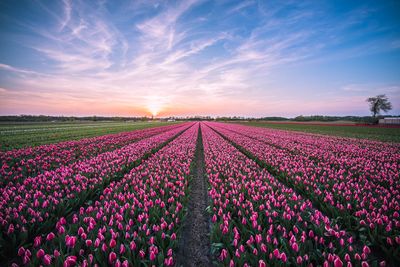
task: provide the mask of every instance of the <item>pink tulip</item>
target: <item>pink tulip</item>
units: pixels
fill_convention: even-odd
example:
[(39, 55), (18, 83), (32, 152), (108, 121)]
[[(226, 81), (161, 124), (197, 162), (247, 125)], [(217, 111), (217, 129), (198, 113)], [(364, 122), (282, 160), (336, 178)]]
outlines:
[(279, 259), (280, 257), (280, 253), (278, 249), (275, 249), (273, 252), (274, 257)]
[(334, 261), (334, 267), (342, 267), (343, 266), (343, 262), (338, 258), (337, 257)]
[(43, 249), (39, 249), (36, 254), (36, 257), (40, 259), (41, 258), (45, 255), (45, 253)]
[(116, 241), (113, 239), (111, 239), (109, 243), (109, 247), (112, 248), (114, 248), (116, 245)]
[(65, 228), (62, 226), (61, 225), (58, 229), (58, 233), (60, 234), (64, 234), (65, 232)]
[(156, 258), (156, 254), (152, 251), (151, 250), (149, 257), (150, 261), (154, 261)]
[(64, 262), (63, 266), (66, 267), (70, 267), (75, 266), (77, 259), (77, 257), (75, 256), (68, 256)]
[(49, 241), (53, 240), (55, 238), (55, 234), (52, 232), (51, 232), (46, 236), (46, 240)]
[(267, 253), (267, 247), (263, 242), (261, 245), (261, 250), (263, 253)]
[(67, 247), (74, 248), (77, 240), (78, 239), (74, 236), (68, 236), (68, 234), (65, 238), (65, 242)]
[(57, 258), (60, 256), (60, 252), (59, 251), (55, 249), (53, 253), (54, 257)]
[(280, 256), (280, 259), (285, 263), (287, 261), (287, 257), (285, 253), (283, 251)]
[(39, 236), (35, 237), (34, 242), (34, 247), (37, 247), (41, 245), (41, 238), (42, 237)]
[(222, 250), (219, 256), (219, 259), (222, 261), (227, 258), (227, 254), (228, 254), (226, 249), (222, 249)]
[(25, 255), (25, 249), (22, 247), (21, 246), (18, 250), (18, 256), (23, 257), (21, 256)]
[(12, 224), (10, 224), (8, 228), (7, 234), (9, 235), (13, 233), (14, 231), (14, 225)]
[(29, 263), (30, 261), (30, 257), (26, 255), (24, 255), (23, 260), (23, 264), (25, 265)]
[(46, 266), (52, 265), (51, 264), (52, 259), (50, 255), (47, 254), (43, 256), (43, 264)]
[(120, 245), (119, 254), (123, 255), (125, 253), (126, 249), (124, 245), (122, 244)]
[(171, 257), (169, 257), (164, 260), (164, 264), (167, 266), (173, 266), (174, 264), (173, 258)]
[(108, 259), (108, 261), (111, 265), (117, 258), (117, 256), (115, 252), (110, 252)]

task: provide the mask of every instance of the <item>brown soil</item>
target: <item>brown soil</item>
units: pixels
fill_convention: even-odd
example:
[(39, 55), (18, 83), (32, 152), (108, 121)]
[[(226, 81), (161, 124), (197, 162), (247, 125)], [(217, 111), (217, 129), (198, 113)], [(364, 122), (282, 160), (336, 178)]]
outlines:
[(193, 171), (193, 175), (190, 186), (188, 209), (188, 212), (183, 225), (183, 229), (181, 239), (179, 244), (179, 248), (177, 260), (177, 266), (211, 266), (212, 264), (210, 257), (209, 217), (206, 211), (206, 208), (208, 204), (207, 187), (206, 179), (204, 173), (204, 152), (202, 140), (201, 128), (200, 126), (199, 131), (195, 155), (195, 167)]

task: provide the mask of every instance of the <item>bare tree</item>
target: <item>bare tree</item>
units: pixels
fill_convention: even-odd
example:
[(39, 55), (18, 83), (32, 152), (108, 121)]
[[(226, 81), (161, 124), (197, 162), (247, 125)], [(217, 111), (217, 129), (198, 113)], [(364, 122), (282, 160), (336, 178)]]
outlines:
[(370, 108), (370, 110), (374, 118), (377, 116), (375, 115), (379, 115), (381, 110), (385, 112), (385, 113), (393, 108), (392, 107), (392, 106), (385, 94), (381, 95), (376, 95), (378, 96), (368, 98), (366, 101), (369, 102)]

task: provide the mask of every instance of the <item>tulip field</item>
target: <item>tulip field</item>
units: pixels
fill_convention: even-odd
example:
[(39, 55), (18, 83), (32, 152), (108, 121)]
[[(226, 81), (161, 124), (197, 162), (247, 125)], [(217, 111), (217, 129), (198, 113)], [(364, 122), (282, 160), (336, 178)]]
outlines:
[(64, 122), (8, 122), (1, 121), (0, 124), (0, 150), (4, 151), (9, 150), (54, 143), (62, 142), (72, 140), (77, 140), (85, 138), (90, 138), (102, 135), (117, 134), (119, 133), (160, 126), (171, 124), (175, 122), (164, 122), (150, 121), (138, 122), (132, 121), (112, 122), (102, 121), (82, 122), (78, 121)]
[[(0, 152), (0, 266), (180, 266), (201, 256), (208, 258), (210, 266), (400, 266), (400, 144), (367, 140), (214, 122), (187, 122), (126, 132)], [(182, 245), (196, 246), (196, 242), (187, 242), (187, 233), (200, 229), (204, 232), (202, 238), (209, 239), (205, 255), (183, 255)], [(207, 227), (197, 228), (190, 202), (199, 190), (204, 190), (207, 204), (200, 215), (209, 223)], [(207, 184), (204, 189), (194, 186), (196, 178)]]

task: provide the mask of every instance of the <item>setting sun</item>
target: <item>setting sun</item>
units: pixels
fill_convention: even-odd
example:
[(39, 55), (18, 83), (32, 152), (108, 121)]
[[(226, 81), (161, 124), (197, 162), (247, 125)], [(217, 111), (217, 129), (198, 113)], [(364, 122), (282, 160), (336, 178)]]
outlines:
[(151, 113), (152, 116), (156, 116), (160, 114), (166, 107), (168, 103), (168, 97), (156, 96), (157, 95), (146, 96), (145, 99), (146, 105), (145, 105), (148, 112)]
[(153, 104), (149, 104), (148, 107), (149, 112), (153, 115), (151, 116), (157, 116), (159, 113), (161, 108), (158, 104), (154, 103)]

